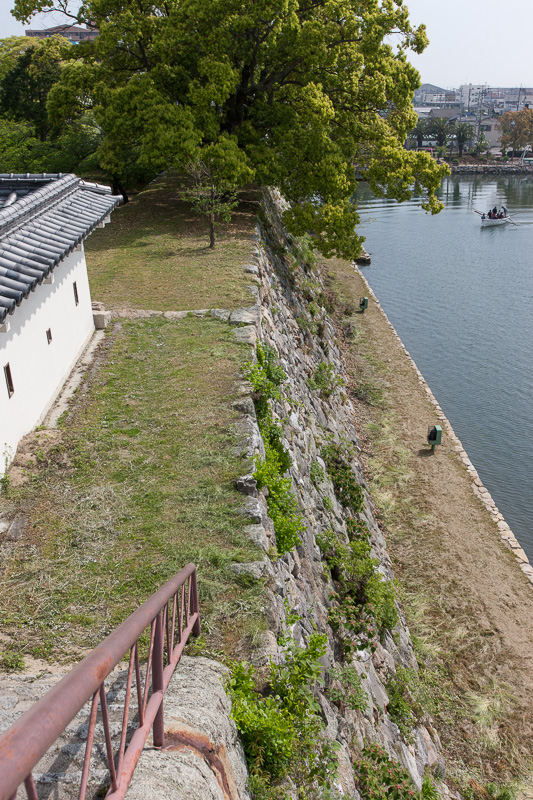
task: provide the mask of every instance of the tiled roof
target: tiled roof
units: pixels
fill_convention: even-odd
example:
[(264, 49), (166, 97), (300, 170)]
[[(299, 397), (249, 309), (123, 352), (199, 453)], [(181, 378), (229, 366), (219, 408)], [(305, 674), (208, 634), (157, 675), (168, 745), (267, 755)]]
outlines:
[(44, 280), (65, 257), (79, 245), (110, 213), (122, 200), (121, 196), (112, 195), (109, 187), (83, 181), (71, 174), (14, 175), (0, 174), (0, 323)]

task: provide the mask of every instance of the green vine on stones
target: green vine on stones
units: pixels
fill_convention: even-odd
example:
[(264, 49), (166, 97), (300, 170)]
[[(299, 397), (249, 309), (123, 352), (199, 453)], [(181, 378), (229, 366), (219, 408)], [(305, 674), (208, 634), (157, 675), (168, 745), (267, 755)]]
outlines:
[(321, 455), (324, 461), (338, 499), (341, 503), (355, 514), (363, 510), (363, 492), (357, 480), (349, 461), (351, 455), (350, 446), (335, 442), (331, 440), (321, 448)]
[(257, 343), (257, 362), (248, 365), (247, 376), (253, 387), (253, 398), (259, 427), (265, 450), (265, 458), (256, 457), (254, 475), (259, 489), (266, 487), (268, 491), (267, 502), (270, 517), (273, 521), (278, 554), (289, 552), (301, 543), (301, 535), (306, 529), (305, 523), (298, 509), (297, 499), (292, 489), (292, 481), (290, 477), (284, 477), (291, 465), (290, 455), (283, 445), (283, 432), (281, 426), (275, 421), (270, 402), (282, 400), (281, 388), (286, 379), (285, 372), (278, 362), (275, 350), (266, 344)]
[(394, 587), (391, 581), (387, 581), (378, 570), (379, 562), (372, 557), (369, 533), (362, 527), (353, 522), (348, 528), (349, 535), (352, 530), (352, 538), (347, 542), (333, 530), (323, 532), (317, 536), (317, 543), (330, 570), (336, 589), (330, 596), (331, 603), (328, 615), (328, 622), (341, 639), (346, 657), (360, 650), (367, 649), (375, 651), (378, 641), (385, 631), (394, 628), (398, 621), (398, 614), (395, 601)]
[(314, 691), (322, 683), (320, 659), (326, 651), (326, 636), (314, 633), (310, 636), (306, 647), (302, 647), (287, 636), (279, 641), (285, 651), (284, 662), (279, 664), (270, 663), (266, 685), (260, 688), (259, 676), (253, 665), (243, 662), (233, 665), (227, 686), (232, 699), (232, 714), (242, 741), (250, 772), (252, 793), (255, 800), (281, 800), (288, 796), (283, 783), (288, 777), (292, 780), (298, 800), (322, 799), (332, 789), (338, 767), (336, 755), (338, 744), (323, 736), (324, 725)]

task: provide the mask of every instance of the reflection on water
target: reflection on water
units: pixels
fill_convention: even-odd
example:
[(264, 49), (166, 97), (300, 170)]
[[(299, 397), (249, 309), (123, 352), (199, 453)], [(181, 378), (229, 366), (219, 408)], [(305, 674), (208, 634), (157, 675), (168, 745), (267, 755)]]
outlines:
[[(533, 176), (483, 176), (455, 178), (444, 179), (439, 195), (446, 208), (434, 218), (422, 211), (414, 201), (400, 205), (393, 201), (375, 198), (365, 184), (359, 186), (357, 196), (366, 248), (371, 252), (372, 264), (363, 271), (413, 358), (424, 375), (489, 491), (525, 550), (533, 562), (533, 521), (530, 514), (530, 502), (533, 497), (533, 264)], [(482, 229), (473, 208), (484, 212), (495, 205), (507, 207), (516, 223)]]

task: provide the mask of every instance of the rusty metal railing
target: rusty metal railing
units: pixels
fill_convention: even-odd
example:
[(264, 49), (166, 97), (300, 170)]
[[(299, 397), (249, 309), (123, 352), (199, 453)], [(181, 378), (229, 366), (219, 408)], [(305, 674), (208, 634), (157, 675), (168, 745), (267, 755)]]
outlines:
[[(123, 800), (136, 765), (152, 727), (154, 747), (162, 747), (164, 734), (163, 696), (190, 634), (197, 637), (200, 633), (196, 572), (194, 564), (189, 564), (155, 593), (4, 733), (0, 738), (0, 800), (15, 800), (19, 786), (24, 784), (28, 800), (39, 800), (32, 770), (88, 701), (92, 700), (87, 739), (78, 795), (79, 800), (86, 799), (91, 766), (91, 760), (99, 707), (105, 738), (105, 759), (109, 773), (107, 800)], [(130, 651), (119, 748), (114, 753), (104, 681), (108, 675)], [(146, 665), (141, 665), (139, 657), (139, 639), (149, 627), (150, 635)], [(128, 741), (132, 713), (136, 726)], [(136, 690), (137, 703), (131, 703)]]

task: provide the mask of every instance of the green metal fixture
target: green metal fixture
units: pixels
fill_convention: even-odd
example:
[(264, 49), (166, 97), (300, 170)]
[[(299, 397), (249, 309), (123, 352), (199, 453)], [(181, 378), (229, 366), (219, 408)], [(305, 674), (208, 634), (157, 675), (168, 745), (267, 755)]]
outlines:
[(442, 429), (440, 425), (436, 425), (428, 429), (427, 441), (431, 446), (432, 451), (434, 451), (436, 445), (442, 445)]
[(360, 298), (359, 306), (361, 313), (365, 313), (364, 312), (368, 307), (368, 297), (364, 297)]

